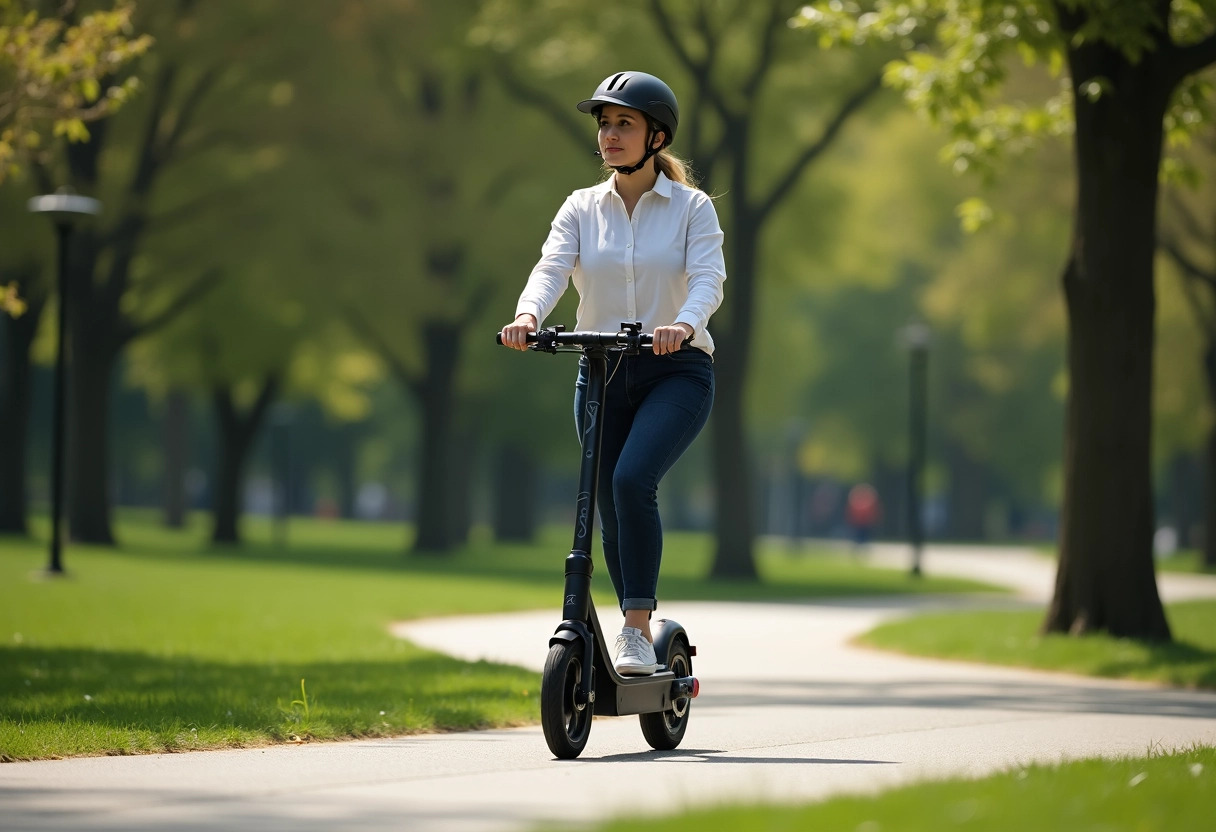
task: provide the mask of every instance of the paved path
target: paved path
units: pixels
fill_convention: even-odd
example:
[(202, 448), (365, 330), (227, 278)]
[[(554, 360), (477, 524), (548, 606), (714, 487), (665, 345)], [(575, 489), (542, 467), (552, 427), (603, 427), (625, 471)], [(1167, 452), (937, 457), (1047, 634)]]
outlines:
[[(1216, 695), (1048, 674), (908, 658), (848, 647), (847, 640), (882, 620), (923, 607), (968, 603), (961, 599), (900, 599), (798, 604), (685, 603), (665, 605), (664, 612), (685, 625), (701, 649), (695, 663), (703, 688), (682, 747), (666, 754), (648, 751), (634, 718), (596, 719), (585, 755), (573, 762), (552, 760), (538, 728), (232, 751), (37, 762), (0, 765), (0, 829), (146, 830), (313, 829), (517, 830), (547, 821), (574, 826), (619, 814), (625, 806), (633, 812), (664, 812), (734, 800), (802, 801), (841, 792), (870, 791), (919, 778), (956, 773), (977, 775), (1031, 761), (1143, 752), (1200, 742), (1216, 744)], [(456, 655), (493, 658), (539, 669), (556, 619), (548, 612), (414, 622), (398, 628), (401, 635)], [(1051, 564), (1026, 553), (933, 549), (926, 556), (926, 569), (992, 577), (1001, 572), (1031, 600), (1050, 588)], [(1216, 578), (1162, 581), (1165, 597), (1216, 597)], [(907, 553), (878, 549), (874, 558), (899, 558)]]

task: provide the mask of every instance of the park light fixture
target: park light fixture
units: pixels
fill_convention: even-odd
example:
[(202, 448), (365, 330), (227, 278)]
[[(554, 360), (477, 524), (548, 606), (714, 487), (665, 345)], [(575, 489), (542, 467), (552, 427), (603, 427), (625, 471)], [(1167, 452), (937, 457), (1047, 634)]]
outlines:
[(69, 253), (72, 234), (77, 224), (83, 219), (99, 214), (102, 206), (98, 200), (76, 194), (69, 189), (63, 188), (56, 193), (37, 196), (30, 199), (27, 205), (29, 212), (48, 216), (56, 229), (58, 245), (58, 276), (57, 280), (58, 308), (57, 350), (54, 377), (53, 427), (51, 472), (52, 488), (50, 560), (47, 569), (49, 576), (63, 575), (61, 530), (63, 509), (64, 445), (67, 382), (66, 377), (68, 314)]
[(907, 478), (907, 494), (909, 529), (909, 538), (912, 550), (911, 574), (919, 577), (922, 573), (921, 563), (924, 538), (922, 499), (923, 474), (926, 460), (928, 351), (931, 338), (931, 330), (924, 323), (910, 323), (899, 330), (898, 337), (900, 344), (909, 351), (910, 361), (909, 384), (909, 456)]

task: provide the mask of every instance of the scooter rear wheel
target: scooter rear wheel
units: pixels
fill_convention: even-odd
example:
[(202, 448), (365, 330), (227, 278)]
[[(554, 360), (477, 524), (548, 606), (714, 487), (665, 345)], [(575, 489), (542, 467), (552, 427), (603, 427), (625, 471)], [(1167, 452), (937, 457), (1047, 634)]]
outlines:
[[(676, 748), (682, 740), (687, 729), (691, 706), (691, 698), (683, 697), (673, 701), (671, 710), (639, 715), (642, 732), (648, 744), (655, 750), (671, 750)], [(676, 639), (669, 649), (667, 667), (679, 678), (691, 675), (691, 665), (688, 647), (682, 639)]]
[(541, 713), (544, 735), (550, 751), (559, 759), (574, 759), (581, 753), (587, 742), (591, 726), (593, 707), (589, 702), (579, 703), (578, 690), (586, 673), (582, 659), (582, 645), (574, 642), (563, 641), (551, 646), (544, 669), (541, 690)]

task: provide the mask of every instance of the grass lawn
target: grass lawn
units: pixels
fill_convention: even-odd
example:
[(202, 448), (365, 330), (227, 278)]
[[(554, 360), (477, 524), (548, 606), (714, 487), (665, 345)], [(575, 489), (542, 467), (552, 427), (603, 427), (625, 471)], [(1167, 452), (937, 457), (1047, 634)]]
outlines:
[(1203, 564), (1201, 553), (1197, 550), (1183, 550), (1169, 557), (1156, 559), (1156, 568), (1161, 571), (1204, 574), (1216, 574), (1216, 570)]
[[(386, 628), (394, 620), (449, 614), (552, 608), (557, 624), (568, 529), (551, 529), (533, 546), (477, 542), (447, 557), (408, 555), (404, 525), (291, 520), (287, 547), (275, 546), (270, 524), (251, 520), (245, 528), (250, 542), (239, 549), (209, 547), (205, 516), (195, 517), (186, 531), (163, 530), (152, 513), (123, 512), (117, 531), (121, 548), (68, 546), (64, 558), (69, 577), (51, 580), (37, 577), (46, 560), (46, 526), (35, 527), (35, 541), (0, 537), (0, 760), (245, 746), (284, 741), (360, 737), (529, 723), (537, 720), (539, 675), (518, 668), (458, 662), (392, 637)], [(712, 545), (704, 535), (670, 534), (661, 590), (664, 598), (755, 599), (919, 592), (975, 591), (982, 585), (953, 579), (913, 580), (899, 570), (877, 570), (830, 553), (762, 551), (758, 559), (764, 582), (705, 581)], [(602, 569), (596, 581), (604, 609), (611, 609), (611, 589)]]
[(1184, 687), (1216, 689), (1216, 601), (1208, 600), (1167, 604), (1167, 615), (1175, 641), (1169, 644), (1154, 644), (1099, 635), (1076, 637), (1060, 635), (1039, 636), (1037, 630), (1043, 619), (1044, 611), (996, 611), (925, 614), (886, 623), (859, 638), (861, 644), (917, 655), (1018, 666), (1099, 676), (1146, 680)]
[[(1197, 747), (1183, 752), (1117, 760), (1087, 760), (1055, 765), (1034, 765), (978, 780), (954, 780), (918, 784), (884, 792), (876, 796), (839, 798), (803, 807), (753, 806), (709, 809), (661, 820), (662, 824), (708, 832), (789, 832), (793, 830), (828, 830), (844, 832), (941, 832), (948, 829), (993, 832), (1168, 832), (1212, 829), (1216, 811), (1216, 748)], [(656, 828), (654, 818), (616, 822), (596, 828), (600, 832), (631, 832)]]

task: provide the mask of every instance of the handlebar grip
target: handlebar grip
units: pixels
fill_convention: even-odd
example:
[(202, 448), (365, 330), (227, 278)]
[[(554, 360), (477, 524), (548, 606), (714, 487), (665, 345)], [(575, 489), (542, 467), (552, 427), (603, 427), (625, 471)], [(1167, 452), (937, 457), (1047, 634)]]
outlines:
[[(534, 332), (529, 332), (526, 336), (527, 343), (535, 343), (537, 339), (537, 334)], [(496, 345), (503, 345), (502, 332), (501, 330), (496, 333)]]

